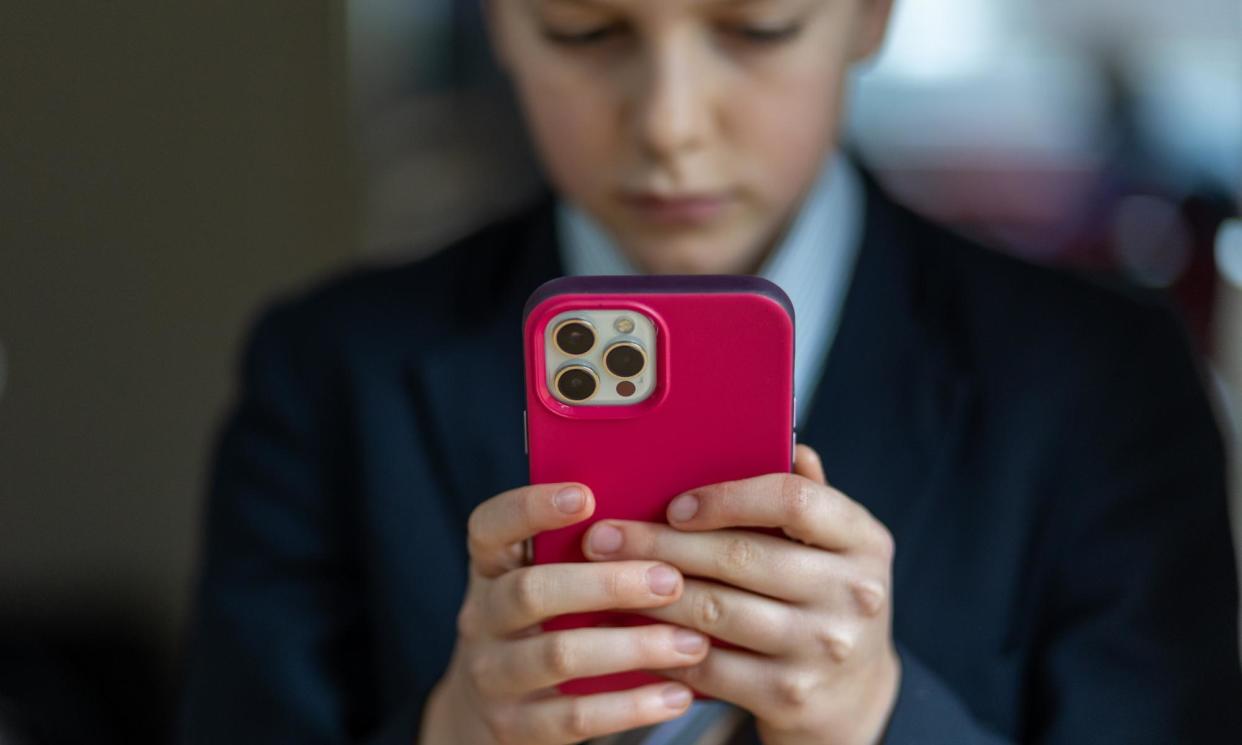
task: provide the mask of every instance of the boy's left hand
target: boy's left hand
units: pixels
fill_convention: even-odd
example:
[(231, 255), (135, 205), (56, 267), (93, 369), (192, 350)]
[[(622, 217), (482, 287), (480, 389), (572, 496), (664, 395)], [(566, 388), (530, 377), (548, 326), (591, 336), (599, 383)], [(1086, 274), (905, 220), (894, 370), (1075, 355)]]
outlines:
[[(683, 595), (676, 603), (639, 614), (701, 631), (743, 649), (712, 648), (702, 663), (684, 669), (652, 671), (753, 712), (764, 745), (870, 744), (879, 740), (896, 699), (901, 666), (892, 640), (890, 592), (894, 542), (888, 530), (861, 506), (827, 485), (819, 457), (808, 446), (798, 446), (793, 474), (774, 474), (704, 487), (674, 499), (668, 510), (669, 526), (640, 522), (608, 520), (595, 524), (584, 539), (584, 551), (591, 560), (650, 559), (668, 562), (687, 575)], [(755, 527), (781, 528), (788, 539), (741, 529)]]

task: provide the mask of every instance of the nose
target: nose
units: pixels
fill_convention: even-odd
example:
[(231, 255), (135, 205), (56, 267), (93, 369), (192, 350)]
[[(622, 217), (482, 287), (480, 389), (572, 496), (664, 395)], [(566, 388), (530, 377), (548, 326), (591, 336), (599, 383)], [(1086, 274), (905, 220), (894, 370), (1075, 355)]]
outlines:
[(645, 74), (641, 76), (635, 110), (639, 140), (646, 151), (655, 159), (664, 160), (687, 153), (701, 147), (709, 135), (712, 124), (711, 96), (708, 71), (703, 61), (697, 58), (694, 50), (685, 41), (669, 40), (650, 49), (645, 60)]

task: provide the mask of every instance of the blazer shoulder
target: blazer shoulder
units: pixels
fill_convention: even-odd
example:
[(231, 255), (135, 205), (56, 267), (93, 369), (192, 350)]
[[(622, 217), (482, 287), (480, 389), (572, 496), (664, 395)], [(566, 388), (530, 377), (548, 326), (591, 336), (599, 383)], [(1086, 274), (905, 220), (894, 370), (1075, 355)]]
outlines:
[(356, 347), (371, 341), (387, 344), (399, 337), (401, 346), (450, 335), (496, 311), (499, 300), (517, 279), (546, 264), (554, 253), (549, 233), (550, 207), (542, 201), (491, 222), (429, 255), (395, 264), (350, 267), (272, 300), (260, 313), (256, 327), (271, 323), (273, 318), (288, 332), (318, 347), (333, 346)]
[(1182, 417), (1207, 430), (1212, 417), (1207, 402), (1207, 373), (1181, 319), (1167, 299), (1152, 291), (1129, 286), (1118, 280), (1038, 264), (994, 249), (913, 214), (904, 234), (923, 276), (920, 321), (943, 346), (956, 369), (972, 382), (985, 411), (1017, 421), (1074, 421), (1078, 436), (1087, 437), (1103, 428), (1118, 428), (1144, 413), (1167, 420), (1174, 402), (1182, 406)]
[(1116, 278), (1037, 263), (990, 247), (918, 217), (923, 224), (927, 251), (943, 269), (955, 321), (974, 343), (976, 353), (990, 348), (1001, 354), (1055, 366), (1103, 363), (1120, 353), (1133, 353), (1154, 344), (1163, 351), (1186, 355), (1189, 343), (1179, 318), (1167, 299), (1153, 291), (1129, 285)]
[(1141, 469), (1170, 467), (1178, 452), (1195, 452), (1204, 474), (1225, 462), (1222, 441), (1208, 394), (1208, 374), (1177, 312), (1159, 295), (1115, 282), (1032, 263), (994, 250), (934, 225), (924, 225), (926, 263), (942, 270), (943, 302), (951, 310), (936, 315), (947, 320), (940, 332), (975, 396), (974, 413), (981, 428), (1013, 434), (979, 447), (1012, 448), (1012, 453), (1048, 453), (1057, 466), (1046, 487), (1063, 491), (1068, 502), (1057, 508), (1069, 517), (1106, 509), (1117, 500), (1142, 499), (1142, 490), (1125, 491), (1127, 481), (1157, 478)]

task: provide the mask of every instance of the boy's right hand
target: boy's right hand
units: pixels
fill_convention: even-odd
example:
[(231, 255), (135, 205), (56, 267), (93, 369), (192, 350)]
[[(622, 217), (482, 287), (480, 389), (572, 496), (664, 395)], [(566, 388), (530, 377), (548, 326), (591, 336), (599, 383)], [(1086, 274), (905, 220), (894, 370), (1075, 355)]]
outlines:
[(426, 703), (419, 742), (428, 745), (563, 745), (664, 721), (682, 715), (692, 700), (691, 690), (680, 683), (658, 683), (625, 691), (578, 696), (560, 695), (555, 685), (570, 679), (641, 669), (663, 669), (695, 665), (707, 655), (708, 643), (706, 636), (677, 626), (658, 624), (626, 628), (585, 628), (543, 633), (540, 622), (566, 613), (663, 607), (678, 600), (684, 583), (676, 569), (658, 562), (640, 561), (523, 565), (523, 541), (538, 533), (589, 519), (595, 507), (591, 491), (578, 483), (524, 486), (498, 495), (479, 505), (469, 517), (468, 532), (471, 573), (467, 596), (458, 615), (458, 640), (448, 669)]

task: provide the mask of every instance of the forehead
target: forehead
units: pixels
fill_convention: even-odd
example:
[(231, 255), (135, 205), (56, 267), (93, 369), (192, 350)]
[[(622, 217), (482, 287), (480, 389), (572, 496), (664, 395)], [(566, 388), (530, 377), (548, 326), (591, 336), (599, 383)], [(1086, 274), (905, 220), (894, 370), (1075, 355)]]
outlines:
[(670, 14), (750, 8), (805, 6), (824, 2), (826, 0), (526, 0), (537, 7), (566, 8), (603, 11), (611, 13), (641, 15)]

